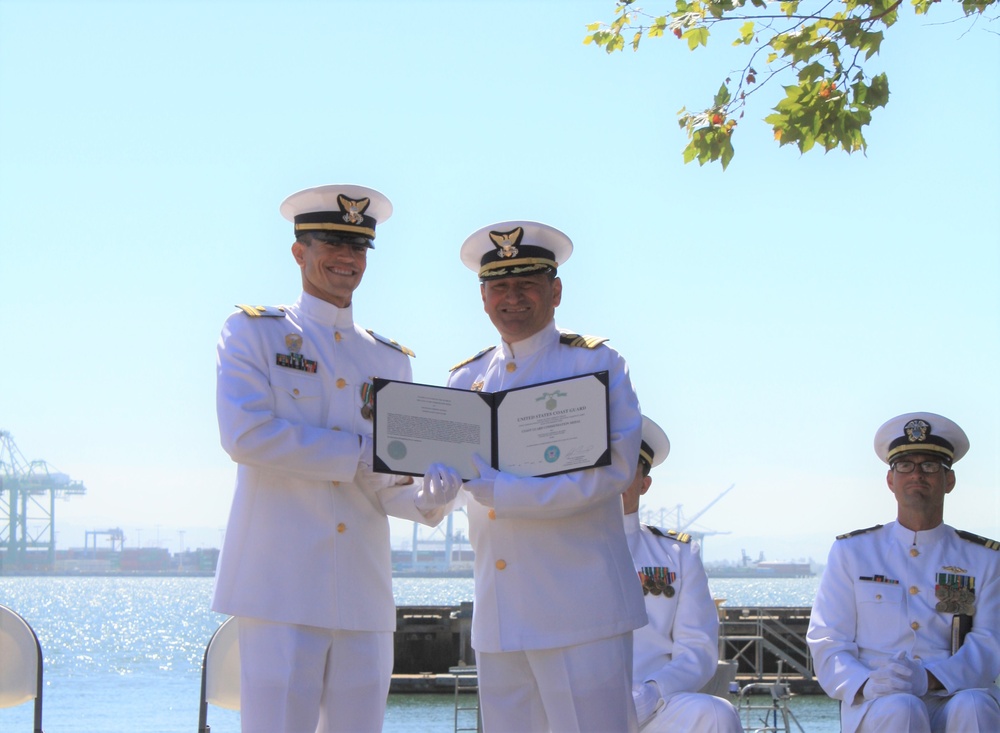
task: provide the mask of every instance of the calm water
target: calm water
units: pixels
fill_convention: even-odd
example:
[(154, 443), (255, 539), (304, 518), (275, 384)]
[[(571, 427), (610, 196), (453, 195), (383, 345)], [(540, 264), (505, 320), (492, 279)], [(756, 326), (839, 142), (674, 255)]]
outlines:
[[(224, 617), (209, 610), (212, 585), (211, 578), (0, 578), (0, 601), (25, 617), (38, 634), (43, 649), (45, 681), (43, 723), (46, 733), (192, 733), (197, 730), (201, 664), (206, 642)], [(713, 596), (726, 599), (726, 606), (810, 606), (819, 578), (762, 580), (718, 579), (711, 581)], [(390, 695), (384, 733), (449, 733), (454, 728), (454, 703), (452, 695)], [(472, 579), (405, 579), (393, 582), (398, 605), (454, 605), (472, 599)], [(833, 733), (839, 729), (836, 705), (820, 695), (794, 698), (791, 709), (806, 733)], [(0, 732), (31, 731), (32, 704), (0, 710)], [(214, 733), (239, 733), (239, 713), (210, 707), (208, 719)]]

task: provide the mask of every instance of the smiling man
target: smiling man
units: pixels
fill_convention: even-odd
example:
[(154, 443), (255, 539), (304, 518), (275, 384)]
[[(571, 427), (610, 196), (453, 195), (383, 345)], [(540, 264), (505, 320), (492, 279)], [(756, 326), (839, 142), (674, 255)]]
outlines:
[(1000, 692), (995, 683), (1000, 666), (1000, 543), (944, 525), (944, 501), (957, 482), (952, 466), (968, 452), (969, 440), (958, 424), (937, 414), (907, 413), (886, 422), (875, 434), (875, 453), (890, 466), (885, 480), (897, 503), (896, 521), (840, 536), (832, 548), (813, 607), (807, 637), (820, 683), (829, 696), (841, 701), (842, 733), (896, 731), (915, 733), (1000, 732)]
[(553, 316), (561, 301), (562, 283), (556, 271), (572, 254), (572, 242), (562, 231), (538, 222), (506, 221), (473, 232), (460, 249), (462, 262), (479, 275), (482, 304), (502, 341), (452, 369), (449, 387), (493, 392), (602, 371), (609, 373), (610, 464), (542, 478), (527, 478), (496, 471), (480, 461), (480, 478), (467, 482), (470, 541), (475, 551), (475, 595), (472, 635), (476, 656), (482, 716), (486, 733), (559, 731), (624, 732), (637, 729), (631, 691), (632, 630), (646, 624), (642, 591), (629, 554), (622, 519), (621, 496), (632, 480), (641, 437), (641, 415), (624, 359), (601, 340), (558, 329)]
[(374, 377), (411, 381), (411, 351), (354, 323), (352, 297), (363, 278), (377, 227), (391, 215), (391, 203), (376, 190), (354, 185), (329, 185), (303, 190), (287, 198), (279, 210), (295, 227), (291, 252), (301, 272), (302, 292), (295, 304), (277, 307), (243, 306), (226, 321), (218, 347), (217, 408), (222, 446), (238, 465), (235, 494), (217, 572), (213, 610), (239, 617), (241, 669), (241, 721), (243, 733), (291, 733), (379, 731), (382, 725), (393, 664), (393, 636), (396, 614), (392, 591), (388, 514), (433, 525), (440, 522), (461, 484), (459, 475), (437, 466), (422, 482), (371, 472), (372, 384)]

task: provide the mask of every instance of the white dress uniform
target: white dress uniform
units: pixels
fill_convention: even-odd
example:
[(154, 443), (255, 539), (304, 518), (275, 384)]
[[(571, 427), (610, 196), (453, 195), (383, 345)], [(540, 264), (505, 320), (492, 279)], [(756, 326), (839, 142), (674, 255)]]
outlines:
[(392, 666), (391, 635), (397, 620), (392, 592), (389, 514), (434, 525), (441, 520), (443, 510), (425, 518), (414, 506), (415, 485), (396, 486), (397, 478), (359, 471), (359, 435), (371, 435), (373, 423), (362, 414), (366, 395), (362, 390), (377, 376), (397, 380), (411, 380), (410, 360), (400, 347), (381, 341), (353, 322), (352, 307), (342, 308), (304, 293), (294, 305), (263, 309), (246, 307), (226, 320), (218, 347), (217, 407), (222, 446), (238, 465), (235, 494), (216, 577), (213, 609), (218, 612), (270, 622), (358, 632), (377, 632), (388, 637), (389, 655), (376, 665), (387, 693)]
[[(903, 651), (920, 662), (944, 685), (945, 691), (930, 692), (922, 698), (932, 714), (960, 690), (978, 690), (1000, 702), (1000, 692), (994, 682), (1000, 672), (1000, 553), (996, 542), (959, 532), (944, 523), (929, 531), (914, 532), (893, 521), (886, 525), (841, 536), (832, 547), (812, 611), (807, 638), (814, 660), (818, 680), (828, 695), (841, 701), (841, 718), (844, 733), (864, 729), (863, 719), (873, 701), (854, 699), (871, 672), (874, 660), (892, 657)], [(971, 630), (956, 653), (952, 654), (953, 609), (938, 611), (939, 597), (974, 590), (974, 610)], [(956, 721), (948, 730), (978, 730)]]
[(634, 632), (633, 683), (655, 682), (665, 703), (641, 730), (645, 733), (660, 731), (685, 731), (742, 733), (742, 726), (735, 708), (727, 700), (698, 692), (716, 673), (718, 658), (718, 613), (710, 591), (698, 544), (690, 541), (689, 535), (665, 532), (640, 524), (638, 512), (625, 514), (626, 533), (635, 568), (646, 590), (645, 602), (649, 623)]
[[(544, 478), (517, 478), (501, 472), (494, 485), (494, 509), (468, 500), (470, 539), (475, 552), (475, 600), (471, 641), (479, 656), (481, 693), (487, 730), (537, 731), (538, 719), (517, 718), (518, 710), (506, 711), (504, 727), (490, 728), (489, 698), (492, 694), (482, 673), (484, 654), (565, 648), (629, 634), (627, 655), (631, 646), (630, 631), (647, 623), (643, 598), (623, 530), (621, 496), (632, 480), (641, 437), (641, 414), (624, 358), (604, 344), (588, 347), (582, 338), (563, 335), (552, 321), (538, 333), (511, 346), (504, 343), (455, 368), (447, 382), (450, 387), (491, 392), (608, 370), (611, 465)], [(598, 680), (587, 691), (588, 700), (579, 700), (585, 681), (581, 675), (573, 692), (578, 704), (591, 705), (599, 721), (602, 707), (627, 705), (634, 720), (630, 697), (608, 700)], [(593, 722), (560, 720), (547, 708), (546, 712), (553, 730), (595, 730)], [(589, 675), (608, 669), (608, 660), (594, 660)], [(631, 695), (629, 679), (624, 694)], [(557, 714), (574, 715), (572, 709)], [(630, 678), (631, 661), (625, 675)]]

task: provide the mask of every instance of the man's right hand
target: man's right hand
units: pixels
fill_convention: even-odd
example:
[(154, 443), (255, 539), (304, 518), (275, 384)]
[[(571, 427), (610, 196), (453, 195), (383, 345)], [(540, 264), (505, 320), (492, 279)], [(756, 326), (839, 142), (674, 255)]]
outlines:
[(638, 724), (641, 726), (645, 723), (657, 712), (661, 698), (658, 687), (654, 681), (650, 681), (642, 683), (634, 683), (632, 693), (637, 716)]
[(444, 506), (453, 501), (462, 485), (462, 478), (456, 470), (444, 464), (436, 463), (428, 467), (427, 471), (423, 477), (421, 486), (416, 493), (414, 501), (418, 510), (425, 514), (438, 507)]

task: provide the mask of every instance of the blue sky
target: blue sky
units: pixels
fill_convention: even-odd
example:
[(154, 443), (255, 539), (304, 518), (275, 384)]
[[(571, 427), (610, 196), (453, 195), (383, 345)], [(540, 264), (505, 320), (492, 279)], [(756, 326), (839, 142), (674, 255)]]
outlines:
[[(231, 499), (234, 467), (219, 446), (214, 407), (214, 350), (221, 324), (236, 303), (279, 304), (296, 299), (301, 281), (289, 251), (293, 234), (277, 207), (290, 192), (320, 183), (353, 182), (378, 188), (392, 200), (396, 212), (382, 227), (354, 308), (359, 322), (416, 350), (415, 379), (442, 385), (449, 366), (497, 340), (479, 300), (476, 278), (458, 260), (460, 242), (477, 228), (504, 219), (537, 219), (566, 230), (577, 248), (564, 269), (559, 326), (605, 337), (628, 358), (643, 410), (665, 428), (674, 446), (644, 504), (692, 516), (733, 483), (736, 487), (699, 519), (700, 528), (723, 532), (706, 540), (707, 560), (736, 559), (740, 552), (822, 560), (835, 534), (892, 519), (895, 507), (871, 444), (876, 427), (895, 414), (922, 409), (946, 414), (964, 426), (973, 443), (945, 509), (949, 524), (994, 537), (1000, 536), (1000, 244), (997, 70), (1000, 44), (994, 23), (959, 20), (954, 2), (892, 28), (872, 70), (889, 73), (891, 104), (875, 114), (867, 156), (778, 149), (764, 118), (778, 91), (762, 90), (738, 129), (731, 167), (683, 165), (676, 110), (703, 106), (740, 60), (729, 44), (737, 29), (719, 31), (708, 49), (693, 53), (670, 37), (612, 56), (582, 44), (588, 22), (612, 18), (614, 2), (364, 2), (69, 2), (0, 0), (0, 309), (3, 313), (0, 422), (29, 460), (41, 459), (88, 486), (88, 494), (56, 504), (58, 545), (81, 547), (86, 530), (122, 527), (129, 543), (218, 546)], [(394, 542), (409, 542), (409, 526), (395, 525)]]

